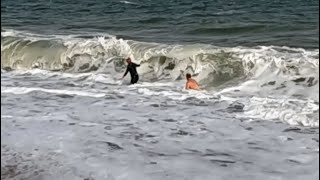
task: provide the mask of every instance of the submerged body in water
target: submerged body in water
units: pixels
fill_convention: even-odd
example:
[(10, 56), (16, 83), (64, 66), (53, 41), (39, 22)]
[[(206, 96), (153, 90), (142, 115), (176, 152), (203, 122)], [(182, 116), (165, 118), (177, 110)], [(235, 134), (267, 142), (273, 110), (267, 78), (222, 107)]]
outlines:
[(186, 74), (186, 78), (187, 80), (186, 84), (185, 89), (190, 90), (200, 90), (200, 88), (199, 84), (195, 80), (191, 78), (191, 74), (187, 73), (189, 74)]

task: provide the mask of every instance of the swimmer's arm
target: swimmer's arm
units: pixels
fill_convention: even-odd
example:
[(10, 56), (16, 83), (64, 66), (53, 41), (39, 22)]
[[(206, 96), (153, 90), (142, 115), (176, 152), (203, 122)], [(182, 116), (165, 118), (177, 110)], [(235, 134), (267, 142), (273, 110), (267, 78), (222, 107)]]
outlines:
[(196, 80), (195, 83), (196, 83), (199, 88), (200, 86)]
[(198, 87), (198, 90), (201, 90), (202, 88), (197, 81), (195, 81)]
[(189, 88), (188, 83), (186, 83), (185, 88), (187, 91)]
[(129, 67), (127, 67), (126, 72), (124, 74), (122, 78), (124, 78), (127, 74), (129, 71)]

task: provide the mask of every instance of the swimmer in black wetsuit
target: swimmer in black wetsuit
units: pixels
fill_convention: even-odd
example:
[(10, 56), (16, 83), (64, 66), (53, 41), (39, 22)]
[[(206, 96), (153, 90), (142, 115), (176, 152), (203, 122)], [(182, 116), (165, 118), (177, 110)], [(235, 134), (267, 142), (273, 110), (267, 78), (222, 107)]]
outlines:
[(140, 65), (133, 63), (129, 57), (127, 60), (126, 60), (128, 64), (127, 67), (126, 71), (122, 78), (120, 79), (122, 79), (126, 76), (128, 72), (130, 72), (131, 78), (131, 84), (134, 84), (138, 82), (139, 78), (139, 76), (137, 72), (136, 67), (139, 67)]

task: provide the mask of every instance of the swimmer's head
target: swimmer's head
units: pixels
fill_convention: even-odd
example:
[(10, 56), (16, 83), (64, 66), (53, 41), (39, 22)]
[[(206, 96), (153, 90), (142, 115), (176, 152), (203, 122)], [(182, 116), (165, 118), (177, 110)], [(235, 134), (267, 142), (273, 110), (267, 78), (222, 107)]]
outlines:
[(191, 78), (191, 74), (187, 73), (186, 75), (186, 79), (189, 80)]

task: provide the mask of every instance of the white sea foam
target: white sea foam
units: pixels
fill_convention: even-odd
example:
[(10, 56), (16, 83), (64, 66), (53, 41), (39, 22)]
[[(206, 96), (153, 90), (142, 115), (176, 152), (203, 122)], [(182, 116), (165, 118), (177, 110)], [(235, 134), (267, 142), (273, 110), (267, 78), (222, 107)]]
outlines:
[(129, 4), (137, 4), (137, 3), (129, 1), (120, 1), (120, 3)]
[(6, 88), (2, 87), (2, 91), (1, 92), (2, 94), (6, 93), (17, 94), (17, 95), (22, 94), (27, 94), (31, 92), (36, 92), (36, 91), (49, 93), (56, 94), (75, 95), (82, 96), (97, 97), (95, 98), (103, 97), (106, 95), (102, 93), (96, 93), (83, 91), (71, 90), (65, 90), (51, 89), (37, 88), (19, 87), (8, 87)]

